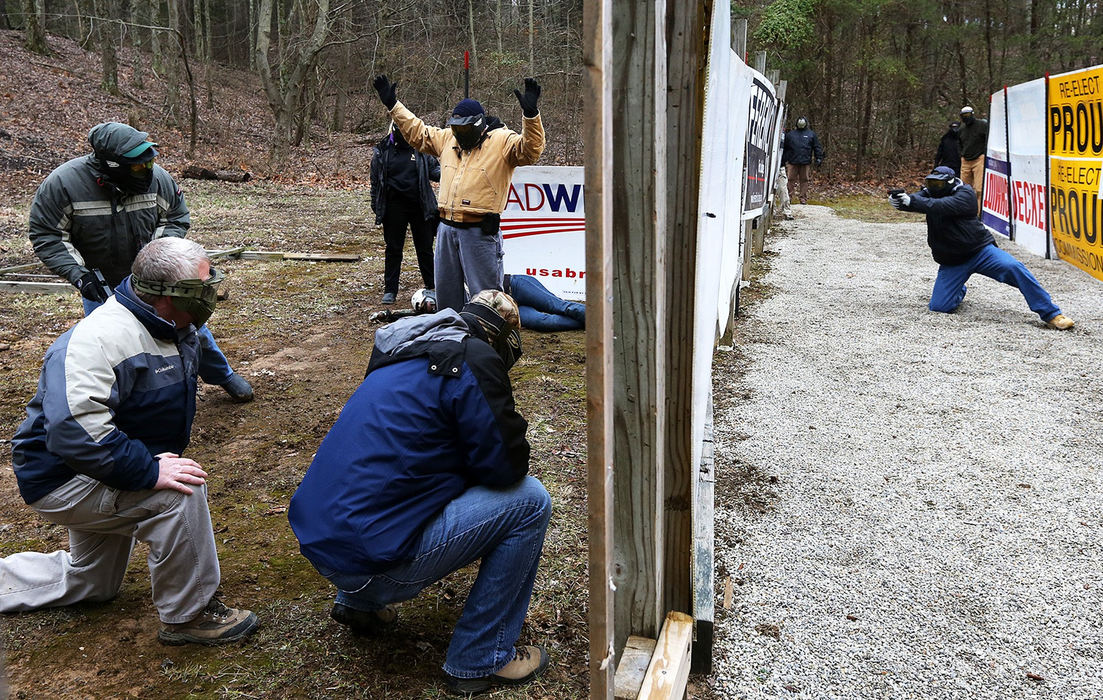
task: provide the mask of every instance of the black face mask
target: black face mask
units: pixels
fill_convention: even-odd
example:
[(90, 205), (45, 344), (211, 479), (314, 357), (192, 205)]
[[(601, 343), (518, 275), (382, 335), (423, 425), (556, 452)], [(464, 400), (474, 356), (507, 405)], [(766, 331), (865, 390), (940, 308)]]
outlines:
[(153, 179), (153, 171), (150, 169), (144, 169), (139, 173), (135, 173), (124, 167), (125, 172), (116, 177), (109, 177), (110, 181), (123, 192), (127, 194), (134, 195), (147, 193), (151, 186)]
[(967, 116), (962, 116), (962, 121), (966, 124), (971, 124), (973, 123), (975, 118), (971, 115)]

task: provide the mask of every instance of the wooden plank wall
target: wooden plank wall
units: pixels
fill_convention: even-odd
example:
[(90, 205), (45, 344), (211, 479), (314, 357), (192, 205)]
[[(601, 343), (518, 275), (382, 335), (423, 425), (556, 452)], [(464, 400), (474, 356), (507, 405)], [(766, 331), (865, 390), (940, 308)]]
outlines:
[(666, 400), (665, 391), (665, 236), (667, 216), (666, 193), (666, 61), (665, 12), (666, 0), (617, 0), (613, 1), (612, 71), (612, 175), (614, 388), (614, 580), (617, 588), (614, 603), (615, 645), (619, 652), (630, 633), (656, 638), (663, 619), (663, 465)]
[(584, 5), (583, 60), (586, 72), (584, 100), (584, 137), (587, 160), (585, 168), (587, 303), (586, 345), (587, 349), (587, 431), (589, 566), (589, 658), (590, 698), (607, 700), (613, 697), (615, 661), (613, 604), (613, 487), (612, 432), (613, 428), (612, 245), (612, 117), (611, 76), (612, 0), (589, 0)]
[(666, 407), (663, 510), (664, 514), (663, 610), (691, 612), (693, 597), (693, 502), (697, 469), (693, 462), (692, 414), (694, 385), (693, 344), (695, 315), (701, 157), (709, 19), (708, 9), (704, 1), (669, 0), (667, 7), (668, 81), (666, 112), (668, 139), (666, 157), (667, 180), (666, 277), (666, 367)]

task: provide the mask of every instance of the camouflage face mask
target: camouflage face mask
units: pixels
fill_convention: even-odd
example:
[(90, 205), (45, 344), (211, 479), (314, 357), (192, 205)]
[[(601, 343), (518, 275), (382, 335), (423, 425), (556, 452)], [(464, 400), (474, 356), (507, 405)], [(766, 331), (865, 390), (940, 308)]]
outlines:
[(223, 274), (212, 267), (209, 276), (206, 280), (192, 279), (182, 280), (172, 283), (145, 281), (133, 275), (132, 286), (137, 291), (148, 295), (169, 297), (175, 309), (192, 315), (196, 327), (203, 326), (212, 315), (217, 303), (217, 288), (224, 278)]

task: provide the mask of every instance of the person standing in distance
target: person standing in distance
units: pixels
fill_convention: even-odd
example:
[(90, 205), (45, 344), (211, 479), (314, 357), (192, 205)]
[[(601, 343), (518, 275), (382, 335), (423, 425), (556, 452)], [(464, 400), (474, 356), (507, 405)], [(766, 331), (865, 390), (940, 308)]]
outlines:
[(385, 260), (383, 304), (394, 304), (397, 298), (402, 260), (407, 228), (411, 231), (420, 272), (425, 288), (432, 291), (435, 287), (433, 246), (437, 223), (437, 199), (430, 182), (440, 180), (440, 163), (436, 157), (418, 152), (407, 143), (393, 122), (388, 133), (374, 148), (371, 166), (371, 201), (377, 224), (382, 224), (386, 248)]
[(946, 132), (941, 138), (936, 153), (934, 167), (947, 166), (954, 170), (956, 176), (960, 177), (961, 160), (959, 134), (960, 122), (955, 121), (950, 123)]
[(1063, 314), (1037, 280), (1021, 262), (996, 246), (993, 236), (975, 216), (975, 198), (971, 187), (961, 182), (948, 166), (938, 166), (925, 179), (925, 187), (909, 195), (902, 192), (890, 195), (890, 204), (899, 210), (926, 214), (928, 244), (939, 267), (928, 308), (933, 312), (952, 313), (960, 305), (966, 294), (966, 282), (972, 274), (976, 273), (1018, 288), (1031, 308), (1049, 328), (1068, 330), (1074, 327), (1074, 321)]
[(509, 130), (498, 118), (487, 115), (482, 105), (474, 99), (465, 99), (456, 104), (445, 129), (428, 126), (396, 99), (396, 84), (385, 75), (378, 75), (373, 82), (373, 87), (406, 141), (417, 150), (439, 158), (441, 167), (441, 183), (438, 198), (439, 223), (437, 231), (434, 271), (439, 308), (461, 309), (469, 296), (486, 289), (503, 289), (501, 215), (507, 202), (512, 174), (517, 167), (534, 164), (545, 150), (545, 135), (537, 105), (541, 89), (535, 78), (524, 78), (524, 93), (514, 90), (523, 114), (521, 134)]
[[(29, 214), (29, 237), (35, 253), (50, 270), (69, 281), (81, 292), (85, 316), (108, 300), (113, 289), (127, 276), (140, 249), (151, 241), (165, 236), (186, 237), (191, 217), (180, 188), (168, 172), (155, 163), (157, 144), (149, 141), (149, 134), (122, 123), (108, 122), (95, 125), (87, 135), (93, 153), (67, 161), (50, 173), (37, 190)], [(221, 386), (236, 403), (253, 401), (253, 389), (245, 379), (233, 371), (205, 324), (198, 329), (202, 351), (198, 373), (205, 383)]]
[(808, 183), (811, 179), (812, 162), (818, 169), (824, 160), (824, 150), (815, 132), (809, 128), (807, 119), (802, 116), (797, 119), (796, 128), (786, 132), (783, 140), (782, 165), (786, 167), (790, 190), (789, 194), (791, 199), (793, 186), (799, 183), (799, 204), (807, 204)]
[(960, 176), (963, 183), (974, 190), (976, 201), (977, 217), (981, 214), (986, 147), (989, 130), (988, 120), (976, 119), (972, 106), (964, 106), (960, 113), (962, 124), (958, 131), (961, 157)]

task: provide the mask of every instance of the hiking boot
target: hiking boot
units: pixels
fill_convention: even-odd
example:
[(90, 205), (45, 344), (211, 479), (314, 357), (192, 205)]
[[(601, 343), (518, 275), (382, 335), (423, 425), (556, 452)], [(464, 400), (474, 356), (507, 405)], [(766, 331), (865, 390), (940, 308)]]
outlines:
[(199, 616), (187, 623), (171, 624), (164, 624), (158, 634), (159, 642), (168, 645), (182, 645), (188, 643), (193, 643), (211, 646), (237, 641), (249, 637), (259, 626), (256, 615), (249, 610), (228, 608), (216, 596), (212, 598), (204, 610)]
[(382, 299), (382, 303), (386, 305), (390, 305), (395, 303), (396, 299), (396, 292), (385, 292)]
[(1048, 327), (1059, 330), (1067, 330), (1074, 327), (1074, 322), (1071, 318), (1059, 313), (1048, 321), (1045, 323)]
[(251, 402), (254, 398), (254, 393), (250, 384), (242, 377), (236, 373), (232, 373), (230, 379), (221, 385), (235, 403), (244, 403)]
[(542, 646), (524, 646), (515, 648), (514, 659), (496, 673), (478, 678), (457, 678), (446, 674), (446, 687), (450, 693), (469, 697), (486, 691), (495, 686), (508, 686), (525, 684), (537, 678), (546, 668), (549, 662), (548, 654)]
[(330, 614), (331, 618), (340, 624), (349, 627), (353, 634), (361, 636), (370, 636), (386, 630), (394, 626), (398, 617), (396, 609), (392, 606), (386, 606), (382, 609), (371, 611), (363, 611), (352, 608), (339, 603), (334, 603)]

